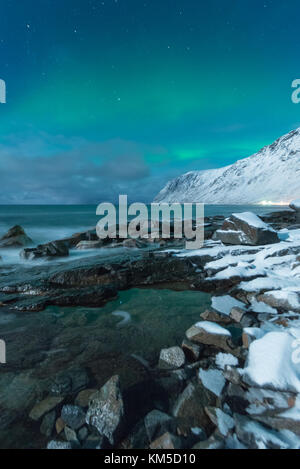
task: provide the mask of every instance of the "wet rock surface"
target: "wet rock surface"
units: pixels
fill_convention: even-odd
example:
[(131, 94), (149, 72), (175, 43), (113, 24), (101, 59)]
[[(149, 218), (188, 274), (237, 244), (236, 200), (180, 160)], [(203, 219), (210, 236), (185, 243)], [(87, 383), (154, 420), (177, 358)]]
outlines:
[(33, 241), (26, 234), (24, 230), (21, 226), (17, 225), (13, 227), (7, 232), (7, 233), (0, 238), (0, 249), (3, 248), (17, 248), (32, 244), (33, 244)]

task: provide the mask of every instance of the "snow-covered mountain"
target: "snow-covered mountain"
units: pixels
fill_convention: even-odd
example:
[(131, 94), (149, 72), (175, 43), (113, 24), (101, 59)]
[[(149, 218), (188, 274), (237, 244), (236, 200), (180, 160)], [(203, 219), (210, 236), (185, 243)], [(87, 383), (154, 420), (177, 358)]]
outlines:
[(254, 204), (269, 201), (276, 203), (289, 202), (294, 199), (300, 198), (300, 127), (277, 140), (272, 144), (263, 148), (257, 153), (247, 158), (239, 160), (232, 165), (217, 169), (210, 170), (189, 172), (169, 182), (155, 198), (155, 202), (201, 202), (209, 204)]

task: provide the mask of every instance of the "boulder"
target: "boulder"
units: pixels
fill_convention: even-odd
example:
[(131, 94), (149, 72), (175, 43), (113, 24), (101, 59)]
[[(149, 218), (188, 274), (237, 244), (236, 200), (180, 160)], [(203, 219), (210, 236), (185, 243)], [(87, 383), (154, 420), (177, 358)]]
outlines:
[(44, 435), (49, 438), (52, 434), (54, 429), (56, 416), (56, 412), (54, 411), (51, 412), (45, 415), (42, 421), (40, 428), (40, 432)]
[(184, 339), (181, 346), (184, 353), (188, 361), (192, 362), (196, 362), (199, 358), (201, 353), (202, 346), (195, 344), (189, 340), (188, 339)]
[(51, 394), (62, 396), (72, 393), (77, 393), (82, 390), (87, 388), (89, 381), (89, 377), (86, 369), (82, 367), (76, 367), (64, 370), (56, 374), (50, 388)]
[(76, 430), (83, 426), (85, 422), (85, 414), (82, 408), (78, 406), (74, 405), (64, 405), (61, 412), (61, 417), (67, 426), (74, 430)]
[(91, 399), (94, 394), (98, 392), (97, 389), (85, 389), (81, 391), (80, 391), (77, 396), (75, 400), (75, 404), (81, 407), (88, 407)]
[(228, 324), (232, 323), (232, 321), (229, 316), (220, 312), (212, 310), (205, 310), (204, 312), (200, 314), (200, 317), (205, 321), (209, 321), (219, 323)]
[(60, 416), (56, 421), (55, 423), (55, 427), (57, 434), (59, 434), (63, 431), (65, 426), (65, 423), (61, 418)]
[(182, 447), (181, 441), (180, 438), (168, 432), (167, 432), (161, 436), (154, 441), (150, 444), (150, 448), (154, 450), (170, 450), (181, 449)]
[(45, 414), (51, 411), (56, 408), (59, 404), (61, 404), (64, 398), (59, 396), (49, 396), (43, 400), (35, 405), (31, 411), (29, 415), (29, 416), (32, 420), (37, 421), (42, 418)]
[(92, 397), (86, 416), (86, 423), (96, 428), (100, 435), (101, 436), (105, 436), (109, 441), (111, 445), (115, 445), (122, 433), (124, 424), (124, 407), (123, 400), (120, 388), (120, 383), (119, 376), (115, 375)]
[(84, 441), (87, 438), (88, 434), (88, 430), (86, 426), (82, 427), (78, 432), (78, 438), (80, 441)]
[(78, 440), (77, 436), (76, 431), (67, 426), (65, 426), (64, 430), (64, 434), (67, 441), (73, 442), (75, 443), (79, 443)]
[(39, 245), (35, 248), (27, 248), (23, 249), (20, 253), (21, 258), (28, 260), (34, 260), (38, 259), (43, 258), (49, 259), (57, 257), (65, 257), (69, 255), (69, 249), (67, 243), (63, 242), (55, 241), (43, 245)]
[(278, 310), (282, 311), (287, 312), (291, 311), (299, 313), (300, 311), (300, 296), (299, 292), (295, 291), (296, 292), (285, 290), (276, 290), (272, 291), (268, 291), (263, 294), (258, 296), (258, 300)]
[(191, 428), (199, 427), (203, 428), (206, 433), (210, 434), (212, 427), (210, 420), (205, 412), (205, 406), (214, 406), (216, 401), (214, 395), (208, 391), (199, 383), (195, 384), (191, 382), (186, 387), (182, 393), (178, 397), (173, 407), (172, 414), (178, 420), (178, 427), (183, 435), (188, 433)]
[(165, 413), (155, 409), (146, 415), (144, 419), (144, 423), (149, 442), (153, 441), (156, 438), (160, 436), (167, 431), (176, 431), (176, 423), (174, 418)]
[(182, 367), (185, 363), (185, 356), (183, 351), (180, 347), (176, 346), (170, 348), (161, 350), (160, 355), (158, 367), (161, 369), (173, 370)]
[(0, 248), (17, 248), (26, 246), (32, 244), (33, 242), (26, 234), (24, 230), (21, 226), (17, 225), (13, 227), (1, 238), (0, 239)]
[(231, 334), (228, 330), (217, 324), (212, 322), (206, 321), (202, 321), (194, 325), (186, 331), (186, 337), (194, 343), (199, 344), (210, 345), (223, 350), (233, 352), (234, 347), (231, 340)]
[(221, 229), (216, 231), (213, 239), (222, 241), (224, 244), (233, 245), (265, 245), (279, 242), (279, 238), (275, 230), (267, 224), (261, 220), (258, 216), (251, 212), (243, 212), (245, 213), (234, 214), (225, 220)]
[(220, 433), (223, 437), (228, 437), (229, 434), (233, 429), (235, 425), (234, 419), (229, 415), (224, 412), (220, 409), (215, 407), (206, 407), (205, 410), (206, 413), (212, 422), (218, 429)]
[(231, 310), (230, 314), (230, 318), (235, 322), (240, 324), (243, 318), (247, 313), (246, 311), (241, 308), (237, 307), (233, 307)]

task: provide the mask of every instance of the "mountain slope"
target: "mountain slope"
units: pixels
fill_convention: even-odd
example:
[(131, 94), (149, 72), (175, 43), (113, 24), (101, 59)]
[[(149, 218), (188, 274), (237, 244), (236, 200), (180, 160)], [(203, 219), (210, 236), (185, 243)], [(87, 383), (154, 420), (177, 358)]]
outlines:
[(169, 182), (155, 198), (155, 202), (201, 202), (209, 204), (255, 204), (267, 200), (275, 203), (287, 202), (300, 197), (300, 127), (277, 140), (272, 144), (265, 147), (257, 153), (247, 158), (238, 161), (232, 165), (217, 169), (202, 171), (195, 171), (187, 173)]

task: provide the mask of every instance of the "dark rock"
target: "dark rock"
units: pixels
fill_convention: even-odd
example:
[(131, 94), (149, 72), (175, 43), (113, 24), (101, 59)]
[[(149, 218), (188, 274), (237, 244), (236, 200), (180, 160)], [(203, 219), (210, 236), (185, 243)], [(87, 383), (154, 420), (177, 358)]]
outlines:
[(64, 370), (60, 372), (55, 376), (54, 381), (51, 386), (51, 393), (55, 395), (66, 395), (72, 393), (77, 393), (81, 390), (87, 387), (89, 383), (89, 377), (87, 372), (85, 368), (72, 368), (68, 370)]
[(54, 429), (56, 417), (56, 412), (54, 411), (51, 412), (45, 415), (42, 421), (40, 428), (40, 432), (44, 435), (49, 438), (52, 434)]
[(67, 426), (65, 426), (64, 431), (65, 436), (66, 440), (71, 442), (78, 443), (79, 443), (78, 440), (77, 436), (76, 431)]
[(99, 391), (96, 389), (85, 389), (81, 391), (80, 391), (75, 400), (75, 404), (81, 407), (88, 407), (92, 396)]
[(64, 430), (65, 426), (65, 423), (60, 417), (56, 420), (55, 427), (57, 434), (59, 434)]
[(167, 432), (161, 436), (154, 441), (150, 444), (150, 448), (154, 450), (170, 450), (181, 449), (182, 447), (182, 443), (180, 438)]
[(190, 428), (201, 427), (209, 434), (212, 428), (210, 420), (205, 412), (205, 407), (215, 405), (216, 400), (212, 393), (208, 391), (199, 383), (195, 384), (189, 383), (182, 393), (179, 396), (174, 405), (172, 414), (178, 420), (178, 428), (180, 428), (182, 434), (187, 434), (190, 432)]
[(206, 407), (205, 409), (206, 413), (212, 422), (218, 429), (220, 433), (223, 437), (228, 437), (230, 432), (232, 431), (235, 425), (234, 419), (229, 415), (224, 412), (220, 409), (215, 407)]
[(80, 441), (84, 441), (87, 438), (88, 434), (88, 430), (86, 426), (82, 427), (78, 432), (78, 438)]
[(51, 411), (61, 404), (64, 399), (63, 397), (48, 396), (47, 398), (36, 404), (29, 414), (29, 417), (33, 420), (37, 421), (42, 418), (45, 414)]
[(229, 324), (233, 322), (232, 321), (230, 317), (226, 315), (213, 310), (207, 310), (200, 314), (200, 316), (204, 321), (208, 321), (225, 324)]
[(144, 423), (149, 442), (153, 441), (155, 439), (160, 436), (164, 433), (168, 431), (176, 431), (176, 422), (174, 418), (165, 413), (158, 410), (154, 410), (148, 413), (144, 419)]
[(164, 376), (157, 379), (155, 382), (161, 398), (166, 404), (165, 406), (166, 410), (171, 411), (178, 396), (183, 390), (185, 386), (185, 379), (181, 379), (183, 378), (174, 373), (170, 373), (168, 376)]
[(64, 405), (61, 412), (61, 416), (62, 420), (66, 423), (67, 426), (74, 430), (76, 430), (83, 426), (85, 422), (85, 414), (82, 408), (78, 406), (74, 405)]
[(17, 225), (12, 228), (1, 238), (0, 239), (0, 248), (16, 248), (21, 247), (32, 244), (33, 242), (26, 234), (24, 230), (21, 226)]
[(181, 346), (186, 357), (188, 361), (192, 362), (196, 362), (199, 358), (201, 353), (202, 347), (199, 345), (193, 343), (189, 340), (188, 339), (184, 339)]
[(92, 449), (97, 449), (101, 450), (102, 449), (107, 449), (109, 448), (109, 444), (107, 440), (104, 436), (94, 435), (92, 434), (87, 437), (84, 442), (82, 448), (91, 450)]
[(59, 257), (65, 257), (69, 255), (69, 249), (67, 243), (58, 241), (56, 241), (43, 245), (39, 245), (35, 248), (27, 248), (23, 249), (20, 253), (21, 258), (28, 260), (33, 260), (43, 258), (49, 259)]

